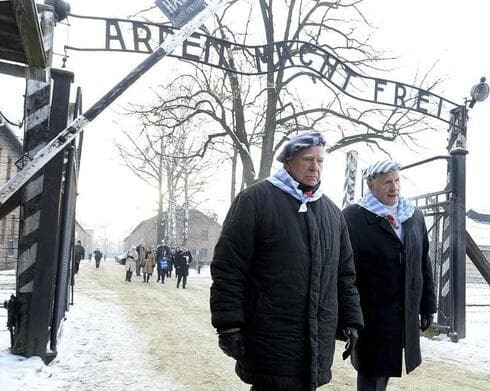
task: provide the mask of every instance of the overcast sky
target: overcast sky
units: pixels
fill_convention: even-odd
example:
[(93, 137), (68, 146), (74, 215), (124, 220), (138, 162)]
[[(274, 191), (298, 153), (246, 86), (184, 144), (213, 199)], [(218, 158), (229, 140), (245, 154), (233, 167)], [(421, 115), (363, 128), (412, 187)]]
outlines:
[[(457, 103), (462, 103), (481, 76), (490, 76), (490, 57), (486, 41), (490, 35), (486, 2), (479, 0), (456, 1), (452, 0), (367, 0), (362, 10), (378, 29), (372, 39), (377, 48), (399, 56), (397, 67), (389, 75), (390, 79), (410, 84), (417, 71), (424, 72), (437, 61), (437, 74), (445, 79), (444, 86), (435, 92)], [(179, 64), (176, 60), (164, 59), (111, 107), (86, 128), (78, 200), (78, 218), (86, 228), (105, 229), (110, 237), (122, 238), (143, 219), (155, 214), (155, 194), (120, 165), (113, 147), (113, 142), (119, 136), (115, 113), (125, 102), (143, 94), (162, 76), (171, 74)], [(75, 73), (74, 87), (82, 85), (85, 109), (97, 100), (144, 58), (144, 55), (105, 53), (69, 52), (68, 68)], [(490, 100), (477, 105), (470, 113), (468, 128), (468, 148), (467, 207), (489, 210), (487, 170), (490, 153), (489, 139), (490, 111)], [(136, 10), (152, 5), (154, 1), (71, 0), (72, 13), (76, 14), (125, 18)], [(13, 121), (21, 121), (25, 81), (0, 75), (0, 109)], [(327, 193), (340, 205), (342, 197), (345, 151), (334, 154), (327, 159), (323, 181), (327, 186)], [(393, 146), (394, 158), (405, 164), (446, 151), (446, 139), (439, 137), (427, 140), (427, 145), (416, 155)], [(215, 175), (208, 198), (214, 200), (202, 204), (203, 209), (214, 210), (223, 218), (229, 204), (228, 189), (223, 191), (223, 179)], [(90, 36), (90, 31), (69, 29), (67, 33), (58, 25), (55, 35), (57, 39), (68, 43), (81, 33)], [(377, 157), (360, 149), (360, 164), (361, 168)], [(443, 176), (441, 169), (437, 174), (419, 173), (426, 180), (435, 174), (440, 181)], [(54, 66), (61, 67), (61, 56), (55, 55)], [(165, 20), (163, 16), (157, 22)]]

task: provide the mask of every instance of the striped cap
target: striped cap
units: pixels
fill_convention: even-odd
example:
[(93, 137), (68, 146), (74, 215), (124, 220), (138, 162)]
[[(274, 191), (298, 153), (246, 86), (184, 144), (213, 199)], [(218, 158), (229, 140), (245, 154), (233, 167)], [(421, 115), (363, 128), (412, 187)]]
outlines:
[(362, 171), (362, 178), (365, 179), (371, 180), (375, 179), (378, 175), (400, 170), (401, 166), (398, 162), (393, 161), (389, 160), (385, 160), (383, 161), (378, 161), (372, 164), (368, 167)]
[(323, 147), (327, 144), (325, 140), (320, 132), (307, 131), (299, 134), (293, 137), (287, 141), (283, 148), (281, 152), (277, 157), (278, 161), (283, 163), (292, 159), (294, 155), (298, 150), (314, 146), (319, 146)]

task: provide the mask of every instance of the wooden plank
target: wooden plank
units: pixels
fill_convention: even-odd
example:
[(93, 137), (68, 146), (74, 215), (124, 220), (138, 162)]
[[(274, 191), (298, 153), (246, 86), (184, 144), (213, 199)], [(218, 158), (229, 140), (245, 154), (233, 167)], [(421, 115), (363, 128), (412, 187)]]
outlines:
[(41, 68), (30, 68), (24, 65), (22, 65), (5, 62), (0, 61), (0, 74), (4, 74), (15, 77), (26, 78), (33, 80), (39, 81), (46, 82), (46, 71)]
[(21, 39), (19, 35), (0, 32), (0, 42), (2, 43), (0, 46), (0, 60), (5, 60), (18, 62), (23, 63), (27, 63), (27, 59), (24, 52)]
[(6, 32), (20, 34), (17, 27), (17, 23), (13, 11), (10, 1), (6, 2), (4, 1), (0, 1), (0, 31), (4, 31)]
[(35, 67), (42, 68), (46, 68), (46, 56), (42, 39), (42, 35), (37, 13), (36, 7), (33, 0), (11, 0), (13, 10), (23, 45), (25, 56), (29, 65)]
[(466, 230), (466, 252), (469, 257), (485, 280), (490, 286), (490, 264), (489, 262), (469, 233)]

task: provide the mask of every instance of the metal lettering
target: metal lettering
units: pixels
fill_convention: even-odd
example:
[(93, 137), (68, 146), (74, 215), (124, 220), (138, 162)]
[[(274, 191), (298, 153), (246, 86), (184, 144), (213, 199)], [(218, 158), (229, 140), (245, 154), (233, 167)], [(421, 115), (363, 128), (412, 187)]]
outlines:
[(421, 102), (428, 103), (430, 102), (428, 101), (430, 100), (426, 99), (429, 95), (430, 94), (425, 91), (421, 90), (420, 89), (417, 95), (417, 101), (416, 110), (425, 114), (429, 113), (428, 112), (428, 110), (422, 107), (421, 106)]
[[(108, 50), (112, 50), (110, 43), (110, 42), (114, 40), (118, 41), (120, 45), (122, 50), (127, 50), (122, 36), (122, 33), (117, 20), (113, 20), (109, 19), (107, 20), (106, 21), (106, 32), (105, 49)], [(111, 34), (111, 27), (114, 27), (116, 34), (114, 35)]]
[(382, 79), (375, 79), (374, 99), (375, 102), (378, 102), (378, 91), (384, 92), (383, 91), (385, 90), (382, 87), (387, 85), (387, 81)]
[[(133, 22), (133, 39), (135, 51), (139, 51), (144, 52), (144, 50), (140, 50), (139, 43), (143, 43), (146, 49), (146, 52), (150, 53), (153, 51), (148, 41), (151, 39), (151, 30), (147, 26), (140, 22)], [(142, 37), (140, 34), (141, 31), (145, 33)]]
[[(192, 47), (201, 48), (200, 42), (200, 34), (196, 33), (193, 33), (190, 38), (185, 41), (184, 41), (182, 49), (182, 56), (185, 58), (198, 61), (200, 60), (200, 56), (198, 55), (192, 54), (187, 51), (188, 47)], [(195, 38), (199, 39), (199, 42), (194, 42), (189, 39), (194, 38)]]
[(405, 99), (407, 91), (404, 85), (396, 82), (395, 91), (394, 105), (400, 107), (405, 107)]
[[(257, 75), (281, 70), (290, 67), (305, 67), (320, 78), (325, 78), (334, 86), (352, 98), (367, 102), (371, 102), (415, 111), (449, 123), (449, 113), (460, 105), (414, 86), (403, 83), (361, 75), (338, 58), (324, 49), (313, 44), (299, 41), (289, 41), (277, 42), (259, 46), (245, 46), (196, 32), (174, 52), (170, 56), (199, 62), (231, 72), (246, 75)], [(157, 41), (160, 45), (165, 39), (172, 40), (172, 36), (180, 31), (174, 27), (151, 23), (86, 17), (72, 15), (72, 21), (77, 18), (89, 19), (95, 23), (105, 23), (105, 50), (102, 46), (89, 48), (84, 47), (66, 46), (67, 49), (82, 50), (132, 51), (146, 53), (155, 49)], [(134, 48), (127, 48), (128, 42), (134, 42)], [(233, 59), (225, 53), (233, 51)], [(198, 2), (201, 0), (189, 0), (189, 2)], [(189, 3), (182, 1), (184, 7)], [(86, 40), (81, 46), (86, 46)]]

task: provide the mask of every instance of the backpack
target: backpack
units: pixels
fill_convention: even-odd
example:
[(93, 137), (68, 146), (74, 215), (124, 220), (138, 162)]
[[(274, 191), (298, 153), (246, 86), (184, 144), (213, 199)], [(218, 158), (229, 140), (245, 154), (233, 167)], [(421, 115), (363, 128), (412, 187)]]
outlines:
[(168, 269), (168, 262), (166, 258), (164, 258), (160, 260), (159, 263), (160, 270), (164, 270)]

